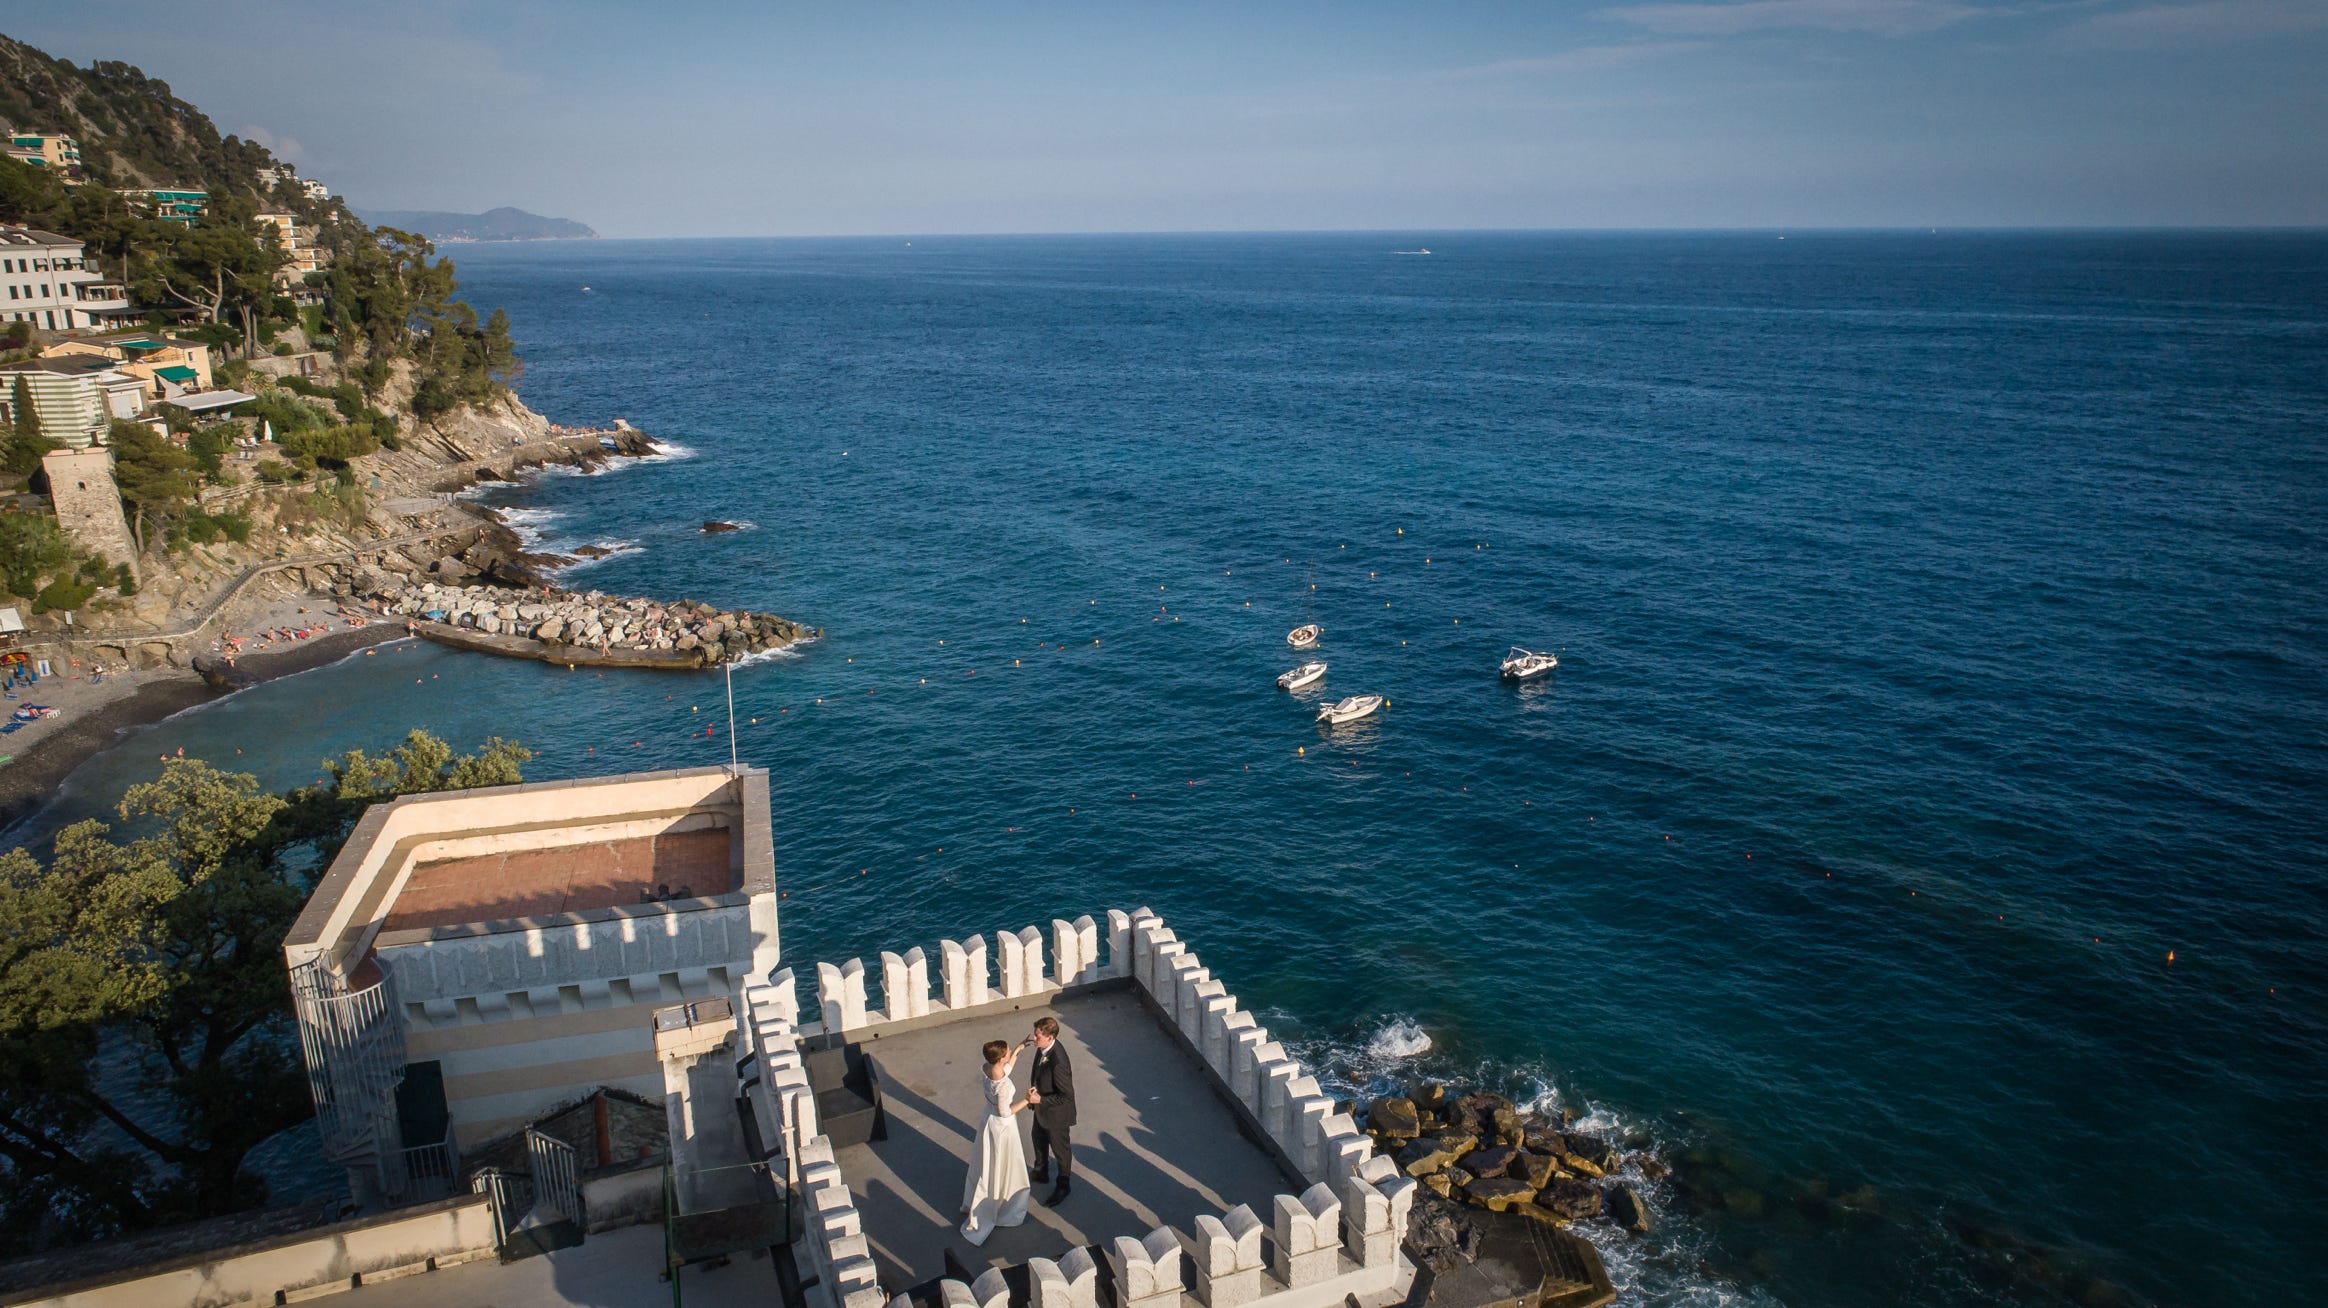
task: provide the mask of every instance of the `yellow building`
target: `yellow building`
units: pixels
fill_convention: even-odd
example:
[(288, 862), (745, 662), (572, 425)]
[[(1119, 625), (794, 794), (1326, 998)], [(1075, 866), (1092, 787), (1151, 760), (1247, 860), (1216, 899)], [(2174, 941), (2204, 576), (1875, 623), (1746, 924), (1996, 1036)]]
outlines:
[(42, 351), (43, 358), (58, 358), (76, 355), (97, 355), (114, 361), (120, 370), (148, 382), (155, 400), (170, 399), (181, 393), (208, 391), (214, 387), (209, 347), (203, 343), (179, 337), (150, 333), (134, 333), (69, 340), (57, 343)]

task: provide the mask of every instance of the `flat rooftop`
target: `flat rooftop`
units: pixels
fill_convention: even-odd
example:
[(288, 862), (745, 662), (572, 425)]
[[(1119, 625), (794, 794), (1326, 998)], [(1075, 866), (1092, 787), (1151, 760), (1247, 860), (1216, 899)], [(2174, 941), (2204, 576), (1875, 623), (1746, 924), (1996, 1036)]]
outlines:
[(345, 979), (359, 969), (375, 943), (409, 945), (443, 932), (484, 934), (562, 924), (749, 906), (771, 962), (774, 956), (774, 859), (764, 770), (710, 767), (404, 796), (370, 806), (321, 878), (283, 944), (287, 967), (317, 964)]
[(647, 902), (646, 897), (688, 897), (724, 894), (740, 888), (739, 866), (734, 859), (734, 829), (682, 831), (440, 860), (416, 865), (391, 904), (382, 929), (391, 931), (550, 915)]
[[(1271, 1154), (1243, 1133), (1206, 1070), (1127, 988), (1054, 999), (1053, 1003), (991, 1018), (971, 1018), (863, 1042), (879, 1076), (887, 1122), (887, 1139), (838, 1151), (835, 1158), (849, 1185), (883, 1286), (897, 1291), (945, 1274), (948, 1250), (972, 1273), (1127, 1235), (1141, 1237), (1161, 1224), (1191, 1231), (1195, 1217), (1245, 1204), (1268, 1222), (1274, 1196), (1307, 1188), (1280, 1170)], [(989, 1039), (1020, 1040), (1044, 1013), (1058, 1018), (1074, 1072), (1079, 1119), (1072, 1132), (1075, 1192), (1056, 1210), (1040, 1204), (1049, 1186), (1037, 1187), (1024, 1225), (997, 1230), (981, 1248), (961, 1238), (957, 1217), (982, 1097), (980, 1044)], [(1023, 1092), (1032, 1064), (1023, 1054), (1014, 1078)], [(1033, 1122), (1024, 1111), (1016, 1119), (1024, 1143)]]

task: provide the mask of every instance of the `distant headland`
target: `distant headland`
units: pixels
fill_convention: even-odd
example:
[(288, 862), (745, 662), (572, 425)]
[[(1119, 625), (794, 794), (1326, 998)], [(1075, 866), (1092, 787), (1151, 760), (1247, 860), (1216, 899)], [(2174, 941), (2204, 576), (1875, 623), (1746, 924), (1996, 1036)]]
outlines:
[(597, 239), (599, 234), (586, 225), (569, 219), (543, 216), (506, 206), (475, 214), (447, 212), (365, 210), (361, 216), (372, 225), (414, 232), (440, 244), (515, 241)]

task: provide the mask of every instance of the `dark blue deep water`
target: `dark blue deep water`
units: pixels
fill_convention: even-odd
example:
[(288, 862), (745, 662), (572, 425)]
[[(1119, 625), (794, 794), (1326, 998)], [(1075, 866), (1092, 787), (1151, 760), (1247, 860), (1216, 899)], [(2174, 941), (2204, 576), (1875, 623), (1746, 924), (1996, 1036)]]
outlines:
[[(1694, 1184), (1657, 1186), (1658, 1235), (1601, 1238), (1636, 1304), (2326, 1303), (2319, 1207), (2328, 1194), (2328, 749), (2328, 239), (2306, 235), (1426, 235), (562, 244), (454, 250), (474, 302), (508, 308), (529, 360), (524, 397), (559, 422), (630, 418), (683, 456), (502, 495), (550, 544), (625, 543), (572, 584), (762, 607), (828, 629), (823, 642), (736, 674), (743, 757), (772, 768), (787, 951), (797, 964), (1145, 902), (1176, 923), (1238, 994), (1350, 1083), (1428, 1069), (1492, 1078), (1651, 1134)], [(157, 742), (300, 782), (326, 753), (426, 725), (465, 744), (500, 733), (540, 749), (532, 777), (726, 761), (717, 678), (588, 674), (408, 647), (259, 689), (159, 727), (80, 773), (64, 804), (81, 808), (150, 770)], [(1328, 735), (1271, 678), (1293, 663), (1283, 633), (1314, 612), (1334, 692), (1389, 695), (1379, 721)], [(1494, 669), (1511, 643), (1559, 651), (1553, 679), (1514, 689)]]

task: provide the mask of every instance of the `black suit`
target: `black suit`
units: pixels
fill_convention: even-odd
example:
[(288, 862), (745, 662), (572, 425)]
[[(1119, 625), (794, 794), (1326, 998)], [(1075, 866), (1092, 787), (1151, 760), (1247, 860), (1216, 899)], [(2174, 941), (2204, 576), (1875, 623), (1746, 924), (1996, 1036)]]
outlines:
[(1070, 1136), (1076, 1117), (1071, 1061), (1063, 1044), (1055, 1040), (1048, 1050), (1037, 1050), (1030, 1084), (1042, 1097), (1031, 1109), (1033, 1164), (1038, 1175), (1049, 1171), (1051, 1157), (1057, 1158), (1056, 1176), (1063, 1186), (1071, 1174)]

